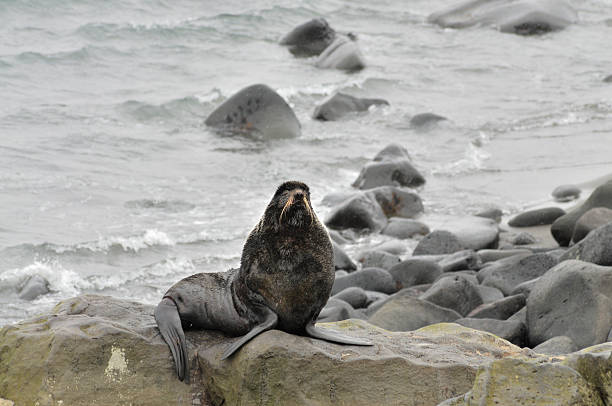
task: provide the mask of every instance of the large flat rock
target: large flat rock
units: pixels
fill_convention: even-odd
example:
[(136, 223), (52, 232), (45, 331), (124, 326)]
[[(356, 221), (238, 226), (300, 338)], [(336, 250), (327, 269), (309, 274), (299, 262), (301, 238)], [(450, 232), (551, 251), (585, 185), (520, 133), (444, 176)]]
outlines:
[(221, 361), (221, 354), (235, 340), (216, 332), (187, 332), (191, 370), (191, 384), (181, 383), (176, 377), (169, 349), (160, 336), (153, 318), (153, 307), (103, 296), (86, 295), (62, 302), (47, 314), (0, 329), (0, 397), (17, 405), (240, 405), (325, 405), (342, 404), (361, 405), (384, 404), (431, 405), (465, 392), (471, 388), (478, 368), (493, 360), (509, 356), (526, 357), (528, 352), (490, 334), (451, 324), (439, 324), (411, 332), (393, 333), (359, 320), (320, 324), (323, 328), (340, 331), (351, 336), (368, 338), (375, 344), (370, 348), (334, 344), (316, 339), (293, 335), (274, 330), (261, 334), (245, 346), (229, 360)]
[(473, 330), (453, 324), (437, 324), (413, 332), (393, 333), (373, 326), (362, 320), (349, 320), (340, 322), (319, 324), (324, 328), (342, 332), (351, 336), (367, 338), (376, 344), (371, 347), (343, 346), (309, 338), (300, 337), (275, 330), (267, 332), (257, 337), (228, 362), (219, 360), (228, 344), (202, 345), (198, 350), (199, 363), (214, 405), (350, 405), (433, 405), (470, 387), (477, 369), (492, 360), (525, 353), (521, 349), (488, 333)]

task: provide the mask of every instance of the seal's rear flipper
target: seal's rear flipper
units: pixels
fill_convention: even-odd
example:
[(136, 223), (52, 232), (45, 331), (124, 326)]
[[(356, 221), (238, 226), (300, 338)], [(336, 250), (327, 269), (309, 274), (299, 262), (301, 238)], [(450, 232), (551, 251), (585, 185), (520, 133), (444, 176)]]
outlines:
[(372, 346), (373, 344), (369, 341), (344, 335), (333, 331), (325, 330), (315, 327), (314, 323), (309, 323), (311, 324), (307, 324), (305, 329), (309, 336), (332, 342), (351, 345)]
[(184, 333), (182, 327), (180, 318), (177, 307), (174, 301), (168, 297), (164, 297), (155, 310), (154, 315), (160, 331), (164, 339), (169, 346), (175, 362), (176, 370), (179, 380), (189, 383), (189, 361)]
[(274, 328), (277, 324), (278, 320), (278, 316), (274, 312), (269, 309), (265, 308), (266, 310), (265, 318), (262, 323), (256, 326), (248, 332), (248, 333), (233, 344), (225, 351), (222, 357), (222, 360), (227, 359), (243, 345), (259, 334), (266, 331)]

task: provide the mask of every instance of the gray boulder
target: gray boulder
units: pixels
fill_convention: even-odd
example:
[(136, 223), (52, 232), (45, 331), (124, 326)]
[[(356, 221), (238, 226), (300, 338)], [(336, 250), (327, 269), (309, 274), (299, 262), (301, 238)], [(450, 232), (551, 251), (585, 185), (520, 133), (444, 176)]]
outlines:
[(571, 338), (564, 336), (558, 336), (550, 339), (544, 342), (533, 348), (533, 352), (549, 355), (559, 355), (568, 354), (574, 352), (578, 350), (578, 348)]
[(320, 54), (315, 62), (315, 66), (326, 69), (337, 69), (351, 71), (355, 71), (363, 69), (366, 65), (363, 56), (356, 43), (350, 38), (343, 36), (337, 36), (331, 44)]
[(33, 300), (37, 298), (42, 295), (46, 294), (50, 292), (49, 283), (45, 278), (37, 274), (35, 274), (28, 278), (19, 291), (19, 298), (23, 300)]
[(483, 300), (483, 304), (490, 303), (503, 299), (504, 295), (502, 291), (496, 288), (488, 286), (481, 285), (477, 285), (477, 288)]
[(394, 160), (398, 159), (403, 160), (412, 160), (406, 148), (396, 143), (391, 143), (381, 150), (377, 154), (373, 159), (373, 161), (378, 162), (386, 160)]
[(387, 185), (396, 186), (417, 187), (425, 184), (425, 179), (417, 169), (406, 159), (373, 161), (366, 164), (362, 169), (356, 180), (354, 181), (353, 186), (360, 189), (369, 189)]
[(461, 250), (444, 256), (438, 262), (444, 272), (453, 272), (461, 270), (472, 270), (479, 269), (481, 265), (480, 256), (473, 250)]
[(391, 254), (387, 252), (378, 250), (370, 250), (361, 254), (358, 260), (362, 265), (363, 268), (381, 268), (387, 270), (391, 268), (396, 264), (400, 263), (400, 259), (397, 255)]
[(526, 297), (526, 298), (530, 296), (531, 291), (537, 282), (539, 278), (535, 278), (524, 282), (518, 285), (512, 290), (511, 295), (516, 295), (520, 294)]
[(346, 229), (350, 228), (360, 230), (368, 230), (374, 232), (382, 230), (387, 225), (387, 219), (379, 204), (370, 196), (363, 194), (359, 194), (343, 202), (330, 212), (325, 222), (328, 227), (334, 229)]
[(548, 225), (553, 223), (558, 218), (566, 214), (564, 210), (558, 207), (548, 207), (527, 211), (519, 214), (512, 218), (507, 224), (513, 227), (531, 227), (541, 225)]
[(332, 289), (331, 294), (334, 295), (349, 287), (359, 287), (365, 290), (376, 291), (389, 294), (397, 292), (397, 285), (392, 276), (386, 270), (378, 268), (366, 268), (335, 279)]
[(520, 254), (530, 254), (533, 252), (529, 249), (525, 248), (519, 248), (515, 249), (484, 249), (477, 252), (483, 264), (497, 261), (501, 259), (509, 257)]
[(427, 235), (418, 243), (413, 252), (413, 256), (426, 255), (450, 254), (459, 251), (464, 250), (465, 248), (456, 236), (449, 231), (441, 230), (435, 230)]
[(447, 120), (447, 118), (433, 113), (420, 113), (412, 117), (409, 124), (413, 127), (422, 128), (429, 127), (441, 121)]
[(366, 307), (369, 309), (371, 305), (375, 304), (373, 303), (378, 303), (387, 299), (390, 295), (381, 292), (371, 291), (365, 291), (367, 298)]
[(389, 272), (398, 285), (399, 289), (421, 284), (433, 283), (442, 273), (442, 268), (435, 262), (415, 258), (411, 258), (395, 265), (389, 269)]
[(359, 98), (343, 93), (336, 93), (316, 107), (313, 114), (313, 118), (324, 121), (330, 121), (337, 120), (347, 114), (351, 113), (367, 111), (371, 106), (384, 105), (389, 105), (388, 101), (381, 99)]
[(391, 186), (383, 186), (370, 189), (364, 193), (378, 202), (383, 211), (388, 218), (393, 217), (412, 218), (421, 214), (424, 210), (421, 198), (415, 193), (409, 190), (404, 189)]
[(581, 193), (581, 189), (574, 185), (561, 185), (553, 190), (552, 195), (556, 201), (561, 202), (566, 202), (574, 200), (578, 198)]
[(526, 305), (526, 297), (521, 294), (517, 294), (517, 295), (506, 297), (497, 301), (489, 303), (484, 303), (471, 311), (467, 316), (470, 318), (486, 318), (502, 320), (506, 320)]
[(496, 248), (499, 237), (499, 229), (497, 223), (493, 220), (476, 216), (468, 216), (449, 221), (439, 228), (450, 232), (456, 236), (463, 247), (470, 249), (477, 250), (487, 248)]
[(457, 6), (433, 14), (428, 17), (428, 21), (439, 25), (445, 28), (463, 28), (478, 25), (491, 25), (503, 32), (521, 35), (533, 35), (563, 29), (577, 20), (577, 13), (566, 1), (552, 0), (522, 0), (518, 1), (506, 0), (492, 0), (488, 1), (476, 0), (470, 0)]
[(269, 87), (263, 84), (257, 84), (245, 88), (236, 93), (215, 109), (205, 120), (206, 125), (217, 129), (223, 133), (256, 133), (267, 139), (284, 138), (294, 138), (301, 135), (301, 126), (294, 112), (282, 97)]
[(344, 202), (350, 198), (357, 196), (359, 192), (352, 191), (350, 192), (332, 192), (324, 196), (321, 202), (321, 204), (329, 207), (333, 207), (338, 205)]
[(561, 256), (560, 261), (574, 259), (589, 262), (600, 265), (612, 265), (612, 223), (608, 223), (592, 231), (583, 239), (578, 243), (571, 247)]
[(346, 320), (351, 318), (355, 318), (356, 314), (355, 309), (348, 303), (343, 300), (336, 298), (330, 298), (323, 309), (322, 309), (318, 316), (317, 322), (332, 322)]
[(363, 308), (367, 306), (369, 300), (366, 291), (361, 288), (355, 287), (349, 287), (334, 295), (332, 298), (342, 300), (346, 302), (354, 308), (354, 309)]
[(604, 207), (612, 210), (612, 182), (608, 182), (597, 187), (585, 202), (581, 205), (575, 208), (563, 216), (559, 217), (551, 226), (551, 233), (560, 246), (568, 246), (572, 238), (576, 222), (589, 210), (596, 207)]
[(612, 210), (604, 207), (598, 207), (589, 210), (578, 219), (575, 225), (572, 237), (572, 242), (577, 243), (586, 237), (588, 233), (599, 227), (612, 222)]
[(382, 234), (394, 237), (400, 239), (408, 239), (418, 235), (427, 235), (430, 231), (428, 226), (423, 223), (416, 220), (392, 217), (394, 218), (389, 219), (387, 226), (381, 231)]
[(455, 311), (464, 316), (468, 314), (470, 311), (483, 303), (482, 298), (479, 291), (475, 285), (469, 282), (467, 278), (461, 275), (453, 274), (452, 276), (442, 278), (435, 282), (427, 291), (422, 294), (419, 298), (435, 304)]
[(352, 271), (357, 269), (356, 265), (346, 253), (336, 242), (332, 240), (332, 244), (334, 257), (334, 266), (336, 270), (343, 270)]
[(607, 338), (612, 322), (612, 267), (599, 266), (586, 262), (571, 260), (562, 262), (539, 278), (527, 300), (527, 322), (529, 334), (529, 341), (532, 346), (536, 346), (556, 336), (566, 336), (572, 339), (579, 349), (604, 342)]
[(300, 25), (295, 28), (281, 39), (280, 44), (288, 47), (290, 52), (297, 56), (315, 56), (321, 54), (333, 41), (336, 37), (335, 31), (331, 28), (326, 20), (322, 18), (316, 18)]
[(506, 295), (510, 295), (516, 286), (524, 282), (538, 277), (544, 274), (558, 262), (555, 258), (547, 254), (520, 254), (491, 263), (479, 271), (478, 278), (483, 285), (495, 287), (499, 289)]
[(606, 78), (604, 78), (603, 82), (608, 83), (612, 83), (612, 75), (607, 76)]
[(487, 331), (520, 347), (525, 346), (526, 340), (526, 327), (524, 323), (518, 320), (501, 320), (486, 318), (462, 318), (454, 321), (454, 322), (463, 326), (483, 331)]
[(496, 223), (500, 223), (503, 213), (501, 209), (494, 207), (492, 208), (486, 209), (475, 214), (475, 216), (487, 218), (494, 220)]
[(477, 287), (479, 286), (479, 282), (477, 278), (477, 272), (470, 270), (462, 270), (464, 271), (446, 272), (441, 274), (434, 282), (436, 282), (441, 279), (444, 278), (452, 277), (456, 276), (460, 276), (464, 278), (473, 285)]
[(422, 327), (441, 322), (448, 322), (456, 320), (462, 317), (457, 312), (414, 297), (408, 294), (398, 294), (387, 300), (387, 302), (376, 311), (368, 320), (372, 324), (390, 331), (410, 331), (418, 329)]

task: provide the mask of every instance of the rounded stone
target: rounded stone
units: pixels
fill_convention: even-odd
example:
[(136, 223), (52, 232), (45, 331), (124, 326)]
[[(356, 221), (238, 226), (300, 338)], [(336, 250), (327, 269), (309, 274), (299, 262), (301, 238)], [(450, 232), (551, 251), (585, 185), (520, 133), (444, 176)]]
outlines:
[(527, 211), (520, 214), (511, 219), (507, 224), (513, 227), (529, 227), (541, 225), (548, 225), (553, 223), (558, 218), (564, 215), (565, 211), (558, 207), (547, 207), (549, 208), (544, 208)]
[(424, 255), (429, 255), (450, 254), (464, 249), (465, 248), (454, 234), (448, 231), (442, 230), (435, 230), (427, 235), (418, 243), (413, 252), (413, 256)]

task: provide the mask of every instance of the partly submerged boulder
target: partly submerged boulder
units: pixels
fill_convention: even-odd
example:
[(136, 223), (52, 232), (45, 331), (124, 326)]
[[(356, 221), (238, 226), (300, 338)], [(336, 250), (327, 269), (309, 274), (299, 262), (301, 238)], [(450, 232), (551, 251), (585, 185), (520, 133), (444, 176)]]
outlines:
[(463, 28), (476, 25), (492, 25), (502, 32), (513, 33), (521, 35), (533, 35), (563, 29), (577, 20), (577, 13), (568, 3), (562, 0), (470, 0), (455, 7), (432, 14), (428, 17), (429, 21), (446, 28)]
[(304, 23), (296, 27), (288, 33), (280, 40), (280, 44), (288, 47), (290, 52), (297, 56), (313, 56), (321, 54), (336, 38), (336, 32), (331, 28), (326, 20), (322, 18), (315, 18)]
[(243, 133), (247, 134), (254, 133), (266, 139), (283, 138), (293, 138), (301, 135), (301, 126), (294, 112), (284, 99), (268, 86), (263, 84), (256, 84), (244, 88), (232, 96), (214, 110), (205, 121), (206, 125), (213, 127), (224, 133)]
[(390, 105), (387, 101), (382, 99), (364, 98), (360, 98), (347, 94), (339, 92), (328, 98), (315, 108), (313, 115), (313, 118), (324, 121), (330, 121), (337, 120), (343, 116), (350, 113), (367, 111), (371, 106), (384, 105)]

